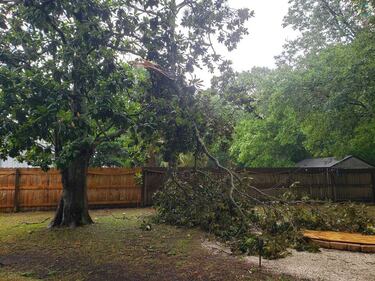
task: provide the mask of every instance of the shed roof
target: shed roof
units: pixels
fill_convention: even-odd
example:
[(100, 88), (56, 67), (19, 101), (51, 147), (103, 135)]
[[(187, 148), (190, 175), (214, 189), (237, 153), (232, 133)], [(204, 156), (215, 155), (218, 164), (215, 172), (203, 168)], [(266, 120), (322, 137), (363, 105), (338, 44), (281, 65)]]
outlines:
[(351, 155), (349, 155), (341, 159), (338, 159), (334, 157), (319, 158), (315, 158), (307, 159), (301, 161), (296, 164), (297, 167), (316, 168), (331, 168), (351, 158), (354, 158), (362, 162), (363, 162), (370, 167), (373, 167), (368, 163), (367, 163), (361, 159), (358, 158)]

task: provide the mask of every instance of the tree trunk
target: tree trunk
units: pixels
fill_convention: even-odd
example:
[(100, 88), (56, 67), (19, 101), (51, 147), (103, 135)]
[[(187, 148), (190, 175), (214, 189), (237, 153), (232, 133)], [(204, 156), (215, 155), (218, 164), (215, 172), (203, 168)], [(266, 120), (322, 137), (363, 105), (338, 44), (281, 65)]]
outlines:
[(55, 227), (64, 226), (75, 227), (93, 223), (88, 211), (87, 188), (87, 173), (89, 156), (82, 154), (74, 160), (73, 160), (69, 167), (62, 169), (61, 172), (63, 191), (55, 216), (49, 227)]

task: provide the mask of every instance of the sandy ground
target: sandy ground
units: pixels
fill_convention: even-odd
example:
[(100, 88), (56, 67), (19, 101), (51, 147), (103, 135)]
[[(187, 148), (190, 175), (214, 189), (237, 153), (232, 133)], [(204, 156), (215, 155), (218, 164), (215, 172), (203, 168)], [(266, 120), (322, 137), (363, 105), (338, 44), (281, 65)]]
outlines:
[[(375, 281), (375, 254), (369, 254), (335, 250), (321, 249), (321, 253), (313, 253), (292, 251), (292, 255), (282, 259), (274, 260), (262, 260), (263, 268), (270, 272), (279, 274), (280, 273), (287, 274), (298, 278), (310, 280), (339, 281)], [(203, 247), (217, 253), (230, 254), (230, 250), (215, 242), (203, 241)], [(258, 257), (245, 257), (244, 259), (252, 265), (258, 264)]]

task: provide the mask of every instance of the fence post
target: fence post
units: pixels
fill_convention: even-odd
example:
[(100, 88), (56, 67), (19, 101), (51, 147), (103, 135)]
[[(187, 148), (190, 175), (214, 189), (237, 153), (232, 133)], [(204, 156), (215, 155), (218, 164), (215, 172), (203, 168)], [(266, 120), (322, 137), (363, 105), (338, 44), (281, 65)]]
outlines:
[(142, 182), (141, 199), (141, 206), (144, 207), (146, 206), (146, 188), (147, 188), (146, 186), (147, 177), (146, 175), (147, 171), (143, 166), (142, 171)]
[(372, 170), (371, 172), (372, 188), (373, 193), (373, 197), (372, 200), (374, 204), (375, 202), (375, 170)]
[(337, 192), (335, 180), (334, 171), (331, 170), (330, 173), (330, 181), (332, 189), (332, 198), (333, 202), (336, 202), (337, 200)]
[(13, 207), (14, 212), (18, 212), (19, 210), (19, 197), (20, 179), (20, 172), (18, 168), (16, 168), (15, 171), (15, 175), (14, 192), (13, 204), (14, 208)]

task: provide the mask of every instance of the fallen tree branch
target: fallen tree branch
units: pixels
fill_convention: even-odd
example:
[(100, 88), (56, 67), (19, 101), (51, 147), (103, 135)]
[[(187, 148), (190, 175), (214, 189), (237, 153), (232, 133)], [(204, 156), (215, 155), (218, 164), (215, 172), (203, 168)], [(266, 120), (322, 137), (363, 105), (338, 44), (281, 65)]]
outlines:
[(226, 172), (230, 177), (230, 183), (231, 187), (229, 191), (229, 197), (234, 206), (237, 208), (240, 213), (242, 217), (242, 221), (241, 230), (243, 229), (246, 217), (246, 216), (239, 204), (236, 202), (233, 196), (234, 190), (236, 189), (234, 181), (235, 177), (240, 183), (242, 181), (241, 180), (238, 175), (234, 174), (232, 171), (225, 167), (220, 164), (219, 160), (212, 155), (208, 150), (203, 140), (200, 135), (198, 128), (195, 122), (193, 121), (196, 137), (199, 143), (203, 149), (205, 154), (215, 163), (218, 168)]

